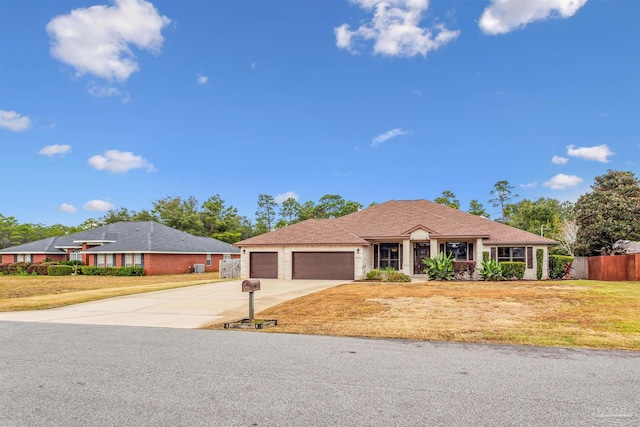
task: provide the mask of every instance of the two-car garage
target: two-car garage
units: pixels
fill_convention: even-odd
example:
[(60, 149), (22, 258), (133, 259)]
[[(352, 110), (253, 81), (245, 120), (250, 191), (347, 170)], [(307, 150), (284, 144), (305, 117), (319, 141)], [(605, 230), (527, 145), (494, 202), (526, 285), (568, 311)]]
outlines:
[[(291, 252), (291, 278), (296, 279), (319, 280), (354, 280), (354, 252), (351, 251), (347, 252)], [(278, 252), (251, 252), (249, 258), (250, 264), (249, 266), (251, 278), (278, 278)]]

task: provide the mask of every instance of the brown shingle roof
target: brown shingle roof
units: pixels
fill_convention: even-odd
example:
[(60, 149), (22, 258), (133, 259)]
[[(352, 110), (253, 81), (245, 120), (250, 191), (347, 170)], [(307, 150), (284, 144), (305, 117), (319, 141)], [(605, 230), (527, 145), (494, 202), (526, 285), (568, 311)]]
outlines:
[(235, 246), (297, 244), (367, 244), (366, 240), (389, 238), (397, 239), (407, 238), (416, 227), (428, 230), (431, 236), (438, 238), (483, 238), (487, 244), (555, 244), (553, 240), (426, 200), (413, 200), (399, 201), (393, 200), (339, 218), (319, 220), (309, 220), (239, 242)]

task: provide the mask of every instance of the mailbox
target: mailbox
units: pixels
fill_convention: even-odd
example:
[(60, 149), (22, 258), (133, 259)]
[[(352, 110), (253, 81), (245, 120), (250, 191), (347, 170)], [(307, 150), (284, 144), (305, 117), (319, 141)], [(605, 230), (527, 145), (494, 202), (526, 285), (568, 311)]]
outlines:
[(242, 292), (252, 292), (260, 290), (260, 280), (256, 279), (247, 279), (249, 280), (244, 280), (242, 283)]

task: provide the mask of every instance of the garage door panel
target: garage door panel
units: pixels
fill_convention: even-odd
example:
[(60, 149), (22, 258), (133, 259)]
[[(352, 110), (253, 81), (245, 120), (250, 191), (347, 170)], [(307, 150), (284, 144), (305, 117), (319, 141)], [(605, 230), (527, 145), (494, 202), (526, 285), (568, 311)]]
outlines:
[(292, 275), (293, 279), (344, 280), (354, 280), (354, 252), (293, 252), (293, 270)]
[(265, 279), (270, 278), (278, 279), (278, 252), (250, 252), (250, 278), (263, 278)]

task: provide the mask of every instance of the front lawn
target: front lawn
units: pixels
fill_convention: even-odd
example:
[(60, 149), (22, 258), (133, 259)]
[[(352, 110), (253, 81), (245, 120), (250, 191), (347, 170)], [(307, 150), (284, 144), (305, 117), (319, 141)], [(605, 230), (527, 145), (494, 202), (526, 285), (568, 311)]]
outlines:
[[(640, 282), (555, 281), (477, 282), (431, 282), (420, 283), (390, 284), (352, 283), (329, 289), (280, 304), (257, 314), (261, 318), (278, 319), (278, 326), (262, 331), (310, 334), (470, 342), (640, 350)], [(215, 329), (222, 327), (214, 324)]]
[(166, 275), (129, 277), (111, 276), (87, 276), (83, 275), (67, 276), (17, 276), (0, 275), (0, 311), (13, 311), (47, 309), (100, 299), (209, 283), (219, 281), (219, 275), (215, 273)]

